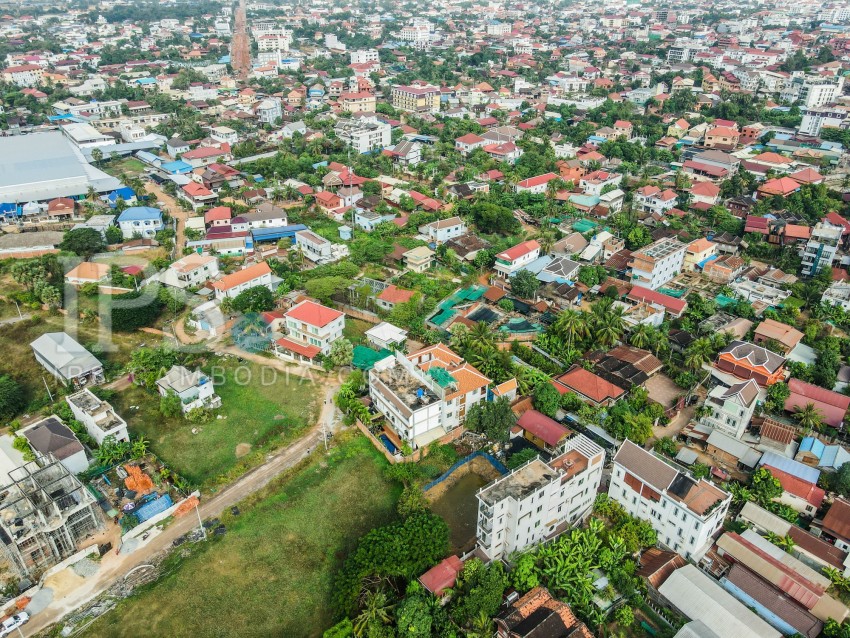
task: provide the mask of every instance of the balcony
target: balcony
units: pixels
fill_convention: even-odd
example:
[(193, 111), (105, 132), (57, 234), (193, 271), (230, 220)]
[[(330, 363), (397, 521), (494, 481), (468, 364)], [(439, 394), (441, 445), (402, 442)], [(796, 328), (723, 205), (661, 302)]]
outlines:
[(492, 532), (492, 519), (488, 518), (480, 518), (478, 524), (479, 528), (487, 532)]

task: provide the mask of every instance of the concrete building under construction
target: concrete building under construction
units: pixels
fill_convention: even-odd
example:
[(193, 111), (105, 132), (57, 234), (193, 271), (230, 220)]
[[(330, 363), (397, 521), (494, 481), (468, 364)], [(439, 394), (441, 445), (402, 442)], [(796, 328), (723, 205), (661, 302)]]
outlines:
[(33, 577), (76, 552), (79, 542), (103, 526), (96, 500), (83, 484), (51, 455), (39, 458), (11, 471), (9, 475), (10, 482), (0, 490), (0, 539), (10, 567), (22, 577)]

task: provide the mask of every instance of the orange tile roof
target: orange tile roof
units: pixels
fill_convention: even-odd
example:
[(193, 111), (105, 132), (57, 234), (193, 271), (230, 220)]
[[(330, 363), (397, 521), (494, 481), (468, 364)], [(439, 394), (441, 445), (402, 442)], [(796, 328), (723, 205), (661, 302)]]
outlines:
[(217, 290), (226, 291), (260, 277), (271, 272), (269, 265), (264, 261), (231, 274), (225, 276), (221, 279), (213, 283), (213, 288)]
[(321, 328), (342, 316), (344, 313), (328, 307), (313, 301), (307, 300), (294, 307), (285, 313), (285, 317), (301, 321), (310, 325)]

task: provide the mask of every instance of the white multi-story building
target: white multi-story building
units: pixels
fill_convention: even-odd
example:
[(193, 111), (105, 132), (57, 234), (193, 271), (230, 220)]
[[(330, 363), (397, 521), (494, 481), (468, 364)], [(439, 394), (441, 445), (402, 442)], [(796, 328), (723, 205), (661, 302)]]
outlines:
[(399, 353), (378, 362), (369, 373), (369, 392), (375, 408), (385, 416), (387, 424), (401, 441), (414, 448), (423, 447), (463, 424), (470, 407), (485, 399), (491, 380), (443, 344), (437, 344), (407, 355)]
[(256, 38), (258, 51), (289, 51), (292, 40), (292, 33), (285, 29), (281, 29), (273, 33), (263, 34)]
[(616, 453), (608, 493), (609, 497), (621, 504), (629, 515), (649, 521), (657, 533), (659, 542), (687, 558), (700, 559), (711, 545), (713, 535), (722, 529), (722, 524), (731, 502), (731, 495), (704, 479), (695, 479), (628, 440), (627, 439)]
[(284, 314), (288, 338), (298, 343), (317, 347), (321, 353), (327, 355), (333, 342), (342, 337), (345, 324), (345, 314), (341, 312), (310, 300), (306, 300), (296, 305)]
[(455, 216), (448, 219), (438, 220), (419, 227), (419, 232), (428, 237), (429, 241), (434, 242), (437, 246), (450, 240), (467, 234), (468, 230), (464, 221), (459, 217)]
[(508, 23), (496, 22), (495, 21), (487, 24), (486, 31), (487, 35), (494, 36), (501, 36), (509, 34), (512, 30), (512, 26)]
[(846, 311), (850, 311), (850, 284), (842, 281), (834, 281), (824, 292), (821, 301), (826, 304), (834, 306), (840, 306)]
[(813, 108), (823, 106), (834, 102), (842, 95), (844, 76), (807, 76), (801, 75), (791, 79), (786, 85), (779, 97), (790, 102), (799, 102), (801, 108)]
[(117, 441), (130, 441), (126, 422), (118, 415), (110, 404), (97, 398), (89, 389), (84, 389), (66, 397), (66, 400), (76, 420), (84, 425), (88, 434), (100, 445), (106, 438), (111, 436)]
[(815, 136), (819, 136), (822, 128), (837, 128), (842, 126), (843, 122), (847, 119), (848, 111), (847, 107), (827, 106), (801, 109), (802, 118), (798, 130), (800, 134)]
[(817, 274), (825, 267), (831, 266), (835, 257), (842, 234), (843, 228), (822, 220), (813, 227), (810, 238), (806, 244), (801, 255), (802, 259), (802, 274), (806, 276), (813, 276)]
[(709, 392), (704, 406), (708, 412), (699, 420), (703, 424), (740, 439), (750, 422), (756, 406), (759, 393), (759, 385), (752, 379), (743, 382), (737, 383), (728, 388), (721, 385), (716, 386)]
[(631, 279), (634, 284), (647, 287), (654, 290), (671, 280), (681, 272), (687, 247), (683, 242), (670, 238), (663, 238), (633, 253), (630, 265), (632, 272)]
[(379, 53), (376, 49), (372, 48), (373, 49), (358, 50), (350, 52), (350, 60), (351, 64), (364, 64), (374, 62), (379, 62)]
[(538, 457), (481, 489), (477, 494), (478, 501), (477, 546), (492, 560), (504, 558), (535, 544), (558, 535), (570, 527), (581, 522), (591, 510), (601, 481), (605, 455), (601, 447), (582, 434), (576, 434), (564, 442), (562, 452), (547, 463)]
[(217, 277), (220, 271), (217, 257), (212, 255), (203, 255), (194, 252), (172, 263), (160, 277), (160, 282), (166, 285), (181, 289), (199, 286), (213, 278)]
[(351, 146), (358, 153), (367, 153), (374, 150), (378, 150), (390, 145), (392, 141), (392, 130), (390, 125), (377, 119), (377, 117), (367, 117), (369, 118), (348, 119), (339, 121), (334, 130), (338, 138)]
[(164, 397), (172, 393), (176, 395), (181, 401), (181, 406), (183, 413), (187, 413), (193, 409), (204, 407), (214, 409), (221, 406), (221, 398), (215, 394), (213, 381), (199, 369), (191, 371), (182, 366), (174, 365), (165, 375), (156, 381), (159, 394)]
[(529, 240), (514, 246), (506, 251), (498, 254), (494, 265), (494, 269), (499, 276), (506, 279), (515, 273), (521, 270), (540, 256), (540, 244), (535, 240)]

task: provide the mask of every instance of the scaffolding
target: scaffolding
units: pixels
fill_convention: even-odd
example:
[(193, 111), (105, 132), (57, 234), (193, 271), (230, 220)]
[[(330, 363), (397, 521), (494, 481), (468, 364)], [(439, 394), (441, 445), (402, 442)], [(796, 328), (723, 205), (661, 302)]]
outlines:
[(77, 478), (68, 471), (52, 454), (27, 463), (9, 473), (10, 482), (0, 490), (0, 538), (6, 557), (19, 576), (31, 578), (75, 553), (80, 541), (104, 526), (94, 497)]

